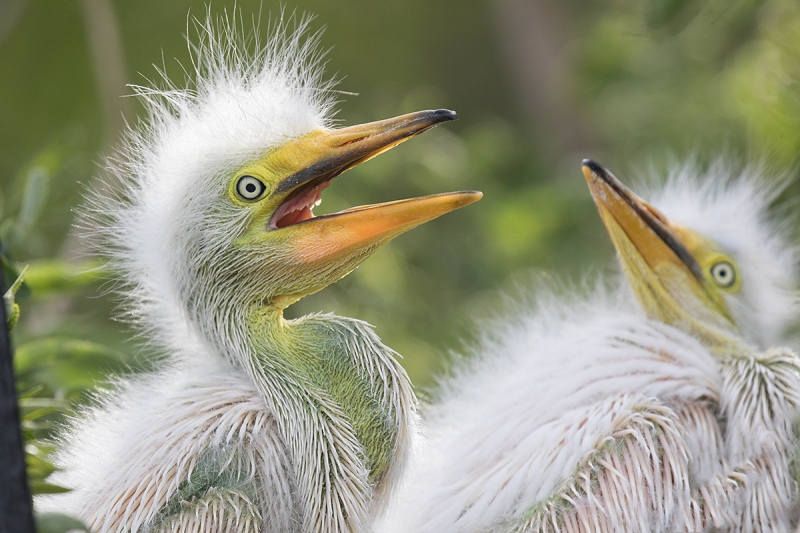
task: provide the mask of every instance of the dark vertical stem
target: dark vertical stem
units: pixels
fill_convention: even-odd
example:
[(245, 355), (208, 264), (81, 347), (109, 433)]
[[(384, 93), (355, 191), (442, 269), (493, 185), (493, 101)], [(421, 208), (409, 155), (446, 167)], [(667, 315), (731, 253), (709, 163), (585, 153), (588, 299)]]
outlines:
[(123, 114), (130, 106), (130, 99), (121, 97), (126, 93), (127, 69), (121, 33), (113, 2), (109, 0), (80, 0), (79, 4), (83, 14), (87, 39), (94, 69), (98, 96), (102, 105), (104, 120), (104, 150), (116, 143), (125, 124)]
[[(0, 533), (34, 533), (32, 503), (27, 480), (15, 383), (13, 374), (11, 350), (4, 302), (0, 297)], [(0, 295), (4, 294), (2, 276), (0, 276)]]
[(590, 128), (571, 95), (568, 85), (570, 70), (574, 62), (571, 57), (579, 28), (567, 8), (576, 3), (559, 0), (492, 0), (498, 38), (505, 56), (508, 72), (517, 89), (520, 109), (526, 111), (535, 131), (541, 135), (540, 141), (551, 145), (546, 148), (561, 154), (570, 154), (576, 151), (580, 152), (597, 144), (597, 128)]

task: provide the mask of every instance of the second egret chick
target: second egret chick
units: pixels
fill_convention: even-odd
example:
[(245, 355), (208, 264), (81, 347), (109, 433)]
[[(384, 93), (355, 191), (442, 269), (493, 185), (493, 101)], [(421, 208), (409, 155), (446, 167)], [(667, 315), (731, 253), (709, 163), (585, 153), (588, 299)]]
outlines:
[(596, 162), (586, 160), (582, 170), (619, 256), (628, 284), (620, 279), (584, 298), (540, 290), (535, 305), (521, 306), (510, 320), (493, 322), (486, 330), (473, 361), (459, 369), (443, 386), (426, 419), (430, 438), (394, 515), (402, 530), (428, 532), (693, 532), (698, 531), (789, 532), (797, 491), (790, 465), (797, 442), (791, 424), (800, 404), (800, 362), (781, 335), (796, 313), (794, 248), (767, 211), (776, 191), (752, 171), (736, 176), (719, 164), (703, 175), (688, 167), (678, 170), (653, 195), (653, 204), (642, 200)]

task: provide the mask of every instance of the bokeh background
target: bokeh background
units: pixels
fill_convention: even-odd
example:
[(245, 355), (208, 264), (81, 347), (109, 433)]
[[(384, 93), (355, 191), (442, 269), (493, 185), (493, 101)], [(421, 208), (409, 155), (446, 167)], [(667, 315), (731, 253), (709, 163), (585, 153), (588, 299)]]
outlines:
[[(325, 28), (321, 43), (329, 50), (327, 73), (342, 80), (339, 118), (345, 126), (427, 108), (448, 107), (461, 117), (353, 170), (333, 183), (318, 214), (362, 204), (459, 189), (480, 189), (486, 194), (481, 202), (416, 229), (383, 248), (348, 278), (290, 308), (290, 316), (323, 309), (374, 323), (381, 337), (404, 356), (403, 363), (423, 395), (475, 328), (475, 319), (501, 310), (504, 295), (513, 294), (535, 273), (567, 280), (611, 268), (614, 256), (579, 169), (582, 157), (596, 158), (626, 181), (646, 168), (662, 172), (676, 161), (692, 157), (702, 165), (724, 155), (738, 162), (761, 161), (771, 168), (796, 174), (800, 141), (800, 5), (794, 0), (309, 0), (237, 0), (245, 20), (291, 12), (316, 14), (312, 29)], [(27, 264), (26, 283), (17, 294), (22, 316), (13, 332), (31, 470), (38, 491), (59, 490), (46, 484), (48, 446), (42, 442), (55, 420), (113, 373), (138, 372), (153, 364), (124, 323), (114, 320), (114, 298), (106, 291), (110, 283), (71, 224), (83, 193), (102, 177), (100, 162), (113, 148), (126, 121), (133, 123), (142, 109), (125, 84), (145, 84), (158, 77), (154, 63), (180, 82), (190, 62), (186, 39), (194, 37), (189, 17), (232, 10), (234, 2), (175, 0), (0, 0), (0, 235), (6, 288)], [(781, 200), (794, 205), (800, 186), (791, 184)]]

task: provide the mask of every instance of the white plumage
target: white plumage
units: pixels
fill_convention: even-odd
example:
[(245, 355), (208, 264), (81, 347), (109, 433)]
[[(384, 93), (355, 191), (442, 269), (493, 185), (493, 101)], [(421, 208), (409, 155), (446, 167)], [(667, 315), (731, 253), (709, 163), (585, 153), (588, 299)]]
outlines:
[[(218, 175), (226, 175), (288, 141), (332, 125), (333, 92), (323, 78), (315, 36), (307, 36), (307, 20), (292, 31), (282, 19), (268, 32), (272, 37), (255, 51), (248, 51), (247, 40), (240, 26), (227, 20), (214, 24), (210, 18), (198, 27), (199, 42), (193, 47), (194, 78), (188, 81), (189, 88), (179, 88), (163, 73), (164, 88), (134, 86), (147, 112), (145, 120), (129, 130), (119, 156), (108, 159), (109, 170), (121, 181), (122, 190), (111, 190), (89, 198), (85, 229), (101, 239), (102, 250), (122, 272), (120, 279), (126, 286), (128, 316), (148, 332), (147, 339), (170, 351), (170, 358), (196, 362), (198, 351), (206, 351), (197, 341), (205, 336), (192, 331), (182, 293), (197, 284), (196, 267), (213, 259), (204, 255), (216, 251), (247, 223), (246, 213), (233, 211), (216, 213), (208, 211), (219, 193)], [(207, 300), (210, 306), (228, 306), (226, 286), (209, 286), (198, 300)]]
[[(508, 317), (487, 323), (471, 357), (444, 381), (425, 417), (428, 439), (389, 518), (387, 530), (425, 532), (519, 531), (602, 532), (754, 531), (789, 531), (797, 490), (790, 465), (797, 442), (791, 425), (800, 404), (800, 363), (782, 335), (796, 316), (795, 251), (787, 238), (788, 222), (774, 219), (767, 210), (778, 189), (752, 168), (738, 175), (720, 163), (704, 173), (689, 165), (673, 173), (663, 186), (647, 194), (666, 219), (713, 240), (738, 263), (742, 290), (723, 296), (741, 332), (728, 331), (737, 346), (712, 343), (687, 327), (649, 317), (623, 278), (567, 289), (538, 284), (529, 299), (513, 308)], [(597, 165), (586, 175), (590, 183), (603, 169)]]
[(320, 314), (284, 321), (283, 308), (346, 275), (380, 246), (406, 230), (480, 198), (480, 193), (451, 193), (368, 206), (316, 218), (312, 213), (329, 181), (346, 170), (456, 115), (446, 110), (419, 112), (375, 123), (338, 129), (331, 128), (332, 92), (322, 77), (315, 36), (307, 37), (305, 21), (292, 31), (282, 19), (268, 31), (272, 37), (252, 54), (240, 23), (210, 20), (197, 26), (201, 40), (192, 53), (196, 74), (189, 88), (178, 88), (165, 79), (166, 89), (135, 88), (147, 108), (147, 118), (130, 131), (118, 158), (108, 164), (122, 186), (93, 197), (83, 225), (96, 234), (119, 275), (127, 316), (142, 328), (144, 339), (165, 357), (156, 372), (122, 381), (63, 432), (57, 482), (74, 490), (66, 495), (41, 499), (36, 506), (77, 515), (95, 532), (351, 532), (368, 530), (401, 473), (416, 430), (416, 401), (407, 377), (391, 349), (382, 344), (369, 325), (357, 320)]
[[(380, 516), (403, 470), (416, 430), (415, 398), (403, 369), (366, 323), (322, 314), (285, 322), (282, 309), (344, 276), (378, 247), (407, 229), (480, 197), (464, 193), (384, 204), (316, 218), (310, 212), (330, 180), (348, 168), (454, 115), (442, 110), (414, 114), (373, 125), (331, 130), (331, 86), (322, 80), (314, 41), (279, 24), (266, 46), (249, 55), (236, 24), (201, 24), (192, 88), (136, 89), (148, 108), (148, 119), (131, 132), (118, 160), (109, 164), (123, 188), (94, 197), (86, 224), (98, 231), (126, 289), (128, 314), (166, 359), (156, 372), (122, 382), (64, 433), (60, 482), (76, 490), (38, 505), (77, 514), (97, 532), (364, 531)], [(736, 531), (787, 531), (798, 491), (789, 466), (797, 443), (791, 424), (800, 403), (798, 361), (781, 336), (796, 311), (794, 251), (766, 211), (775, 194), (753, 171), (734, 178), (720, 165), (701, 178), (691, 167), (673, 175), (654, 202), (670, 220), (707, 237), (714, 251), (736, 261), (742, 289), (710, 299), (723, 316), (702, 307), (687, 288), (662, 272), (656, 274), (685, 315), (653, 316), (653, 301), (639, 302), (621, 281), (598, 285), (583, 299), (540, 287), (534, 304), (520, 307), (514, 319), (489, 325), (473, 359), (448, 380), (427, 419), (429, 438), (385, 524), (391, 529), (416, 531), (698, 531), (718, 527)], [(633, 285), (647, 261), (624, 263)], [(260, 185), (249, 198), (239, 187), (245, 177)], [(653, 211), (650, 224), (674, 230)]]

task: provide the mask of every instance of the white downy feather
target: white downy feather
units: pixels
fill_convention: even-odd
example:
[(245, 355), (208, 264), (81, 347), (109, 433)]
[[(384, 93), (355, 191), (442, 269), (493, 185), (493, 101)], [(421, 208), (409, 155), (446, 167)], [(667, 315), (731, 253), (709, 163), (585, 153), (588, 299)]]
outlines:
[(675, 328), (647, 318), (621, 275), (609, 288), (594, 288), (586, 298), (540, 285), (534, 297), (512, 309), (509, 317), (482, 324), (483, 335), (466, 362), (445, 378), (425, 416), (427, 440), (384, 524), (384, 530), (424, 532), (531, 531), (584, 532), (643, 531), (653, 532), (703, 531), (722, 526), (725, 531), (787, 531), (797, 489), (789, 467), (797, 443), (790, 422), (797, 415), (800, 374), (797, 357), (789, 350), (767, 350), (788, 342), (781, 335), (796, 316), (795, 250), (786, 237), (788, 224), (773, 220), (767, 210), (779, 189), (752, 169), (738, 174), (718, 163), (704, 175), (691, 165), (679, 168), (658, 190), (644, 195), (670, 219), (718, 242), (738, 262), (743, 281), (741, 293), (727, 299), (753, 350), (748, 354), (713, 354), (697, 340)]

